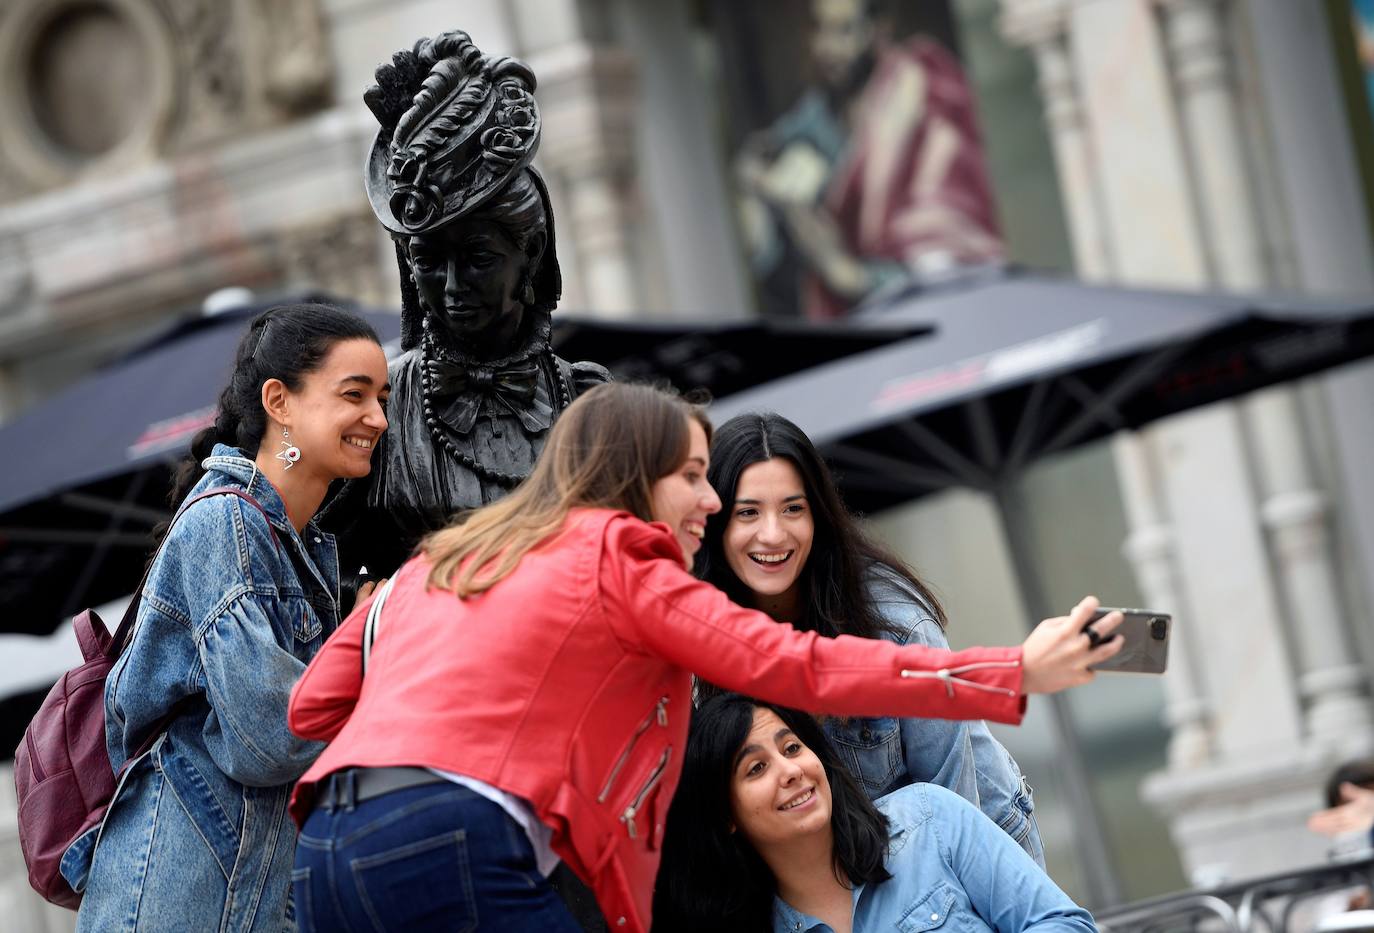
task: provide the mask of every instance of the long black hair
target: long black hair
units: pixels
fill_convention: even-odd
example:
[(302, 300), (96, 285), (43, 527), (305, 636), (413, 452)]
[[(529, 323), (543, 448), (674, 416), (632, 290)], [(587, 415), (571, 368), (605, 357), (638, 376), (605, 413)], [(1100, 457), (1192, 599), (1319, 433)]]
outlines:
[(944, 611), (935, 595), (902, 560), (868, 539), (844, 504), (826, 463), (804, 432), (792, 422), (774, 413), (752, 413), (734, 417), (717, 429), (711, 446), (708, 479), (722, 500), (722, 510), (708, 518), (703, 547), (694, 564), (697, 575), (719, 587), (738, 604), (754, 605), (755, 597), (729, 566), (724, 551), (724, 533), (734, 509), (740, 477), (749, 466), (776, 458), (787, 459), (799, 472), (814, 522), (814, 536), (809, 558), (800, 575), (802, 615), (792, 624), (831, 637), (844, 634), (874, 639), (891, 628), (865, 590), (869, 574), (882, 567), (884, 577), (924, 603), (942, 629), (946, 623)]
[(256, 317), (238, 345), (229, 382), (220, 395), (215, 423), (194, 435), (188, 456), (178, 465), (168, 500), (175, 509), (205, 472), (201, 464), (218, 442), (237, 448), (249, 459), (256, 457), (267, 426), (267, 416), (260, 399), (264, 382), (275, 377), (293, 391), (299, 390), (302, 377), (318, 369), (336, 344), (351, 339), (366, 339), (380, 345), (380, 340), (370, 325), (355, 313), (324, 303), (301, 303), (273, 307)]
[(740, 831), (732, 831), (731, 787), (735, 757), (749, 735), (756, 709), (771, 709), (821, 761), (831, 790), (834, 871), (839, 879), (854, 885), (883, 882), (891, 877), (884, 864), (889, 835), (886, 820), (842, 764), (818, 723), (807, 713), (728, 693), (711, 697), (693, 714), (680, 782), (669, 812), (653, 902), (654, 933), (685, 931), (755, 931), (769, 929), (776, 882), (768, 867)]

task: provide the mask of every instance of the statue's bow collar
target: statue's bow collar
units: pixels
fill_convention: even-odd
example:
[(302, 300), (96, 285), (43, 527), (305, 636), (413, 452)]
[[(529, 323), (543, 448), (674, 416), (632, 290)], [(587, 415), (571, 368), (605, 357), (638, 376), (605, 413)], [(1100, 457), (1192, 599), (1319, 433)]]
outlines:
[(548, 429), (552, 421), (553, 410), (548, 391), (541, 391), (538, 357), (503, 364), (486, 365), (469, 361), (455, 361), (427, 354), (423, 360), (427, 402), (442, 421), (456, 432), (466, 434), (472, 430), (485, 399), (515, 416), (528, 432), (537, 433)]

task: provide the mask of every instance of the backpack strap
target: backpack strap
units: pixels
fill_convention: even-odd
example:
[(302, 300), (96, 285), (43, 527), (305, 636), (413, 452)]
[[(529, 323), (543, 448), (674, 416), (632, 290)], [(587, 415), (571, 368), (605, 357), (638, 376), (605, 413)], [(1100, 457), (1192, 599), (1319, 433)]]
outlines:
[(369, 609), (365, 624), (361, 648), (362, 668), (362, 674), (366, 675), (373, 643), (375, 642), (382, 609), (395, 578), (394, 574), (378, 588)]
[[(216, 487), (200, 493), (186, 501), (173, 517), (135, 592), (132, 597), (119, 626), (107, 647), (108, 655), (112, 661), (120, 654), (131, 636), (143, 593), (154, 562), (161, 551), (178, 519), (188, 511), (191, 505), (200, 500), (221, 495), (233, 495), (243, 500), (259, 511), (267, 522), (275, 547), (280, 548), (280, 541), (265, 510), (255, 498), (241, 489), (230, 487)], [(176, 703), (166, 715), (156, 723), (134, 754), (129, 757), (120, 768), (118, 774), (121, 778), (130, 763), (147, 753), (178, 717), (193, 705), (194, 697), (185, 697)]]
[(233, 495), (245, 501), (262, 514), (267, 523), (275, 546), (280, 550), (280, 542), (265, 510), (255, 498), (243, 490), (233, 487), (216, 487), (200, 493), (188, 499), (174, 515), (162, 540), (148, 565), (138, 586), (132, 595), (121, 622), (105, 648), (106, 655), (112, 660), (116, 659), (130, 640), (145, 587), (154, 564), (178, 520), (189, 510), (192, 505), (200, 500), (222, 495)]

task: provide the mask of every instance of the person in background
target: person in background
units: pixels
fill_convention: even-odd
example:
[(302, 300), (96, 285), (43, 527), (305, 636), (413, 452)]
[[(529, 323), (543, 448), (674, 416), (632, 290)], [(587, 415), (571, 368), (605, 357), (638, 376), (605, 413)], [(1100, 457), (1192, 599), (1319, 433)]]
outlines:
[(1323, 835), (1345, 837), (1350, 840), (1358, 840), (1361, 847), (1374, 846), (1374, 759), (1360, 759), (1343, 763), (1329, 776), (1324, 789), (1326, 808), (1313, 814), (1308, 821), (1308, 828)]
[(292, 735), (285, 720), (289, 690), (341, 618), (335, 541), (311, 522), (332, 482), (367, 475), (375, 445), (386, 428), (387, 367), (377, 336), (360, 317), (328, 305), (302, 304), (273, 308), (255, 319), (241, 343), (213, 425), (198, 434), (173, 486), (173, 504), (227, 486), (252, 500), (225, 493), (196, 501), (170, 529), (149, 573), (131, 642), (111, 671), (106, 686), (106, 734), (111, 765), (117, 772), (159, 727), (166, 733), (129, 767), (101, 826), (77, 839), (63, 858), (62, 872), (77, 892), (85, 891), (77, 921), (78, 931), (233, 930), (275, 932), (291, 928), (290, 875), (296, 833), (286, 811), (290, 788), (324, 746)]
[(696, 712), (688, 739), (681, 788), (671, 807), (655, 898), (656, 933), (707, 930), (715, 932), (771, 930), (777, 933), (861, 933), (891, 930), (1093, 933), (1093, 918), (1053, 883), (1018, 846), (967, 801), (938, 785), (910, 784), (872, 802), (854, 782), (816, 721), (803, 713), (730, 693), (711, 698)]
[[(591, 887), (612, 930), (646, 930), (666, 811), (678, 783), (695, 672), (716, 683), (786, 702), (853, 715), (911, 714), (1020, 721), (1026, 693), (1058, 690), (1093, 679), (1088, 667), (1120, 649), (1082, 634), (1097, 601), (1087, 597), (1069, 616), (1044, 622), (1019, 649), (971, 649), (959, 653), (796, 631), (738, 605), (688, 572), (719, 499), (708, 482), (710, 424), (700, 409), (652, 387), (611, 383), (587, 390), (555, 423), (531, 477), (507, 498), (471, 513), (429, 538), (386, 588), (364, 674), (363, 639), (372, 602), (358, 608), (317, 656), (293, 691), (288, 722), (297, 735), (331, 744), (297, 785), (291, 810), (302, 826), (296, 858), (296, 897), (304, 930), (355, 929), (365, 922), (390, 930), (574, 931), (576, 924), (546, 878), (561, 860)], [(1104, 635), (1121, 622), (1118, 613), (1096, 624)]]
[[(723, 510), (709, 521), (697, 573), (742, 605), (758, 608), (780, 622), (827, 636), (849, 635), (948, 650), (943, 609), (928, 586), (898, 558), (870, 541), (845, 507), (824, 460), (804, 432), (789, 420), (772, 413), (737, 415), (719, 428), (713, 441), (710, 481), (723, 498)], [(1044, 868), (1043, 849), (1034, 817), (1031, 793), (1016, 762), (982, 722), (923, 718), (852, 718), (831, 716), (821, 720), (828, 737), (870, 798), (880, 797), (913, 782), (934, 782), (959, 794), (979, 808)]]

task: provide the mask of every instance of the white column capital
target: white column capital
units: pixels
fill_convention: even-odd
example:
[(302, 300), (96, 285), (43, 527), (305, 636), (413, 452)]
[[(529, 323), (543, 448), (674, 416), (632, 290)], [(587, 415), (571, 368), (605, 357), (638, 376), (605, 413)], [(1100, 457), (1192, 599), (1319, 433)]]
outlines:
[(1229, 82), (1231, 66), (1221, 0), (1154, 0), (1163, 15), (1164, 32), (1173, 60), (1175, 79), (1185, 94)]
[(1327, 508), (1326, 496), (1314, 489), (1306, 488), (1282, 491), (1270, 497), (1263, 502), (1260, 509), (1261, 518), (1266, 527), (1276, 532), (1287, 528), (1312, 524), (1323, 525)]
[(1155, 6), (1165, 10), (1186, 9), (1202, 10), (1208, 8), (1216, 10), (1231, 0), (1152, 0)]
[(1068, 32), (1069, 0), (1002, 0), (1003, 11), (1000, 24), (1003, 37), (1010, 43), (1023, 47), (1032, 47), (1063, 39)]

